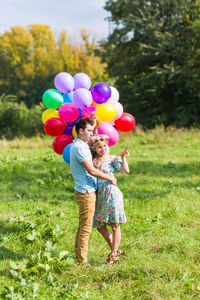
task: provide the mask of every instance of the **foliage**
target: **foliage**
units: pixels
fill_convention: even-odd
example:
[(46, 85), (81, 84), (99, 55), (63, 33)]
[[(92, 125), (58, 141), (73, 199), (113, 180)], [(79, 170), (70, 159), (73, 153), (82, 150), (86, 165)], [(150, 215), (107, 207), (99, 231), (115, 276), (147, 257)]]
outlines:
[(42, 111), (44, 110), (43, 105), (38, 105), (32, 106), (29, 110), (23, 102), (19, 103), (17, 101), (17, 97), (12, 95), (7, 95), (3, 94), (0, 98), (0, 138), (4, 137), (10, 139), (16, 136), (24, 136), (28, 137), (33, 136), (37, 134), (41, 134), (43, 132), (42, 127), (42, 123), (41, 119)]
[(120, 101), (124, 103), (126, 109), (136, 117), (137, 122), (142, 124), (147, 127), (151, 127), (157, 124), (175, 124), (178, 126), (192, 126), (199, 125), (200, 121), (200, 95), (199, 91), (200, 81), (200, 67), (199, 63), (200, 47), (200, 1), (181, 0), (179, 1), (167, 0), (140, 1), (106, 0), (105, 9), (112, 14), (108, 20), (114, 24), (114, 30), (103, 44), (104, 48), (103, 57), (108, 66), (107, 69), (110, 75), (116, 79), (116, 84), (120, 92), (121, 97)]
[(18, 97), (19, 102), (24, 102), (29, 108), (34, 104), (40, 104), (43, 92), (47, 89), (55, 87), (53, 81), (56, 74), (63, 71), (71, 73), (73, 75), (79, 72), (85, 72), (95, 81), (104, 81), (107, 77), (99, 58), (94, 55), (94, 47), (96, 44), (95, 39), (90, 43), (90, 36), (86, 30), (82, 30), (82, 41), (79, 46), (73, 45), (67, 35), (67, 31), (63, 30), (58, 36), (54, 35), (49, 26), (37, 24), (24, 27), (17, 26), (13, 27), (0, 36), (0, 93), (13, 94)]
[(74, 260), (74, 243), (78, 220), (78, 207), (74, 199), (73, 190), (74, 185), (69, 166), (64, 163), (62, 157), (52, 152), (50, 139), (29, 139), (6, 141), (0, 141), (0, 175), (1, 179), (0, 224), (0, 299), (139, 299), (199, 299), (200, 295), (199, 233), (200, 219), (199, 209), (200, 201), (199, 164), (200, 130), (177, 130), (171, 127), (166, 129), (162, 126), (145, 133), (137, 128), (137, 135), (123, 134), (119, 137), (121, 142), (110, 148), (111, 154), (118, 155), (128, 143), (130, 155), (128, 159), (131, 171), (129, 175), (117, 174), (118, 184), (124, 195), (124, 206), (128, 222), (122, 226), (122, 234), (121, 249), (126, 251), (126, 256), (120, 259), (119, 263), (108, 267), (104, 263), (109, 251), (102, 237), (96, 230), (92, 230), (89, 246), (89, 267), (77, 265)]

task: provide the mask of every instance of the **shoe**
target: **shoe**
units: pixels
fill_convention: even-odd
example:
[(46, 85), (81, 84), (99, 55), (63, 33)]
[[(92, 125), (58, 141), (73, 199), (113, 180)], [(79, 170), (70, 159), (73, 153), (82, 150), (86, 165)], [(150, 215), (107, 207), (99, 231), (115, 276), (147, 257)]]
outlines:
[(119, 256), (123, 255), (124, 257), (126, 254), (126, 252), (124, 251), (122, 251), (118, 249), (117, 252), (118, 257)]
[(107, 266), (108, 265), (111, 265), (115, 263), (119, 260), (119, 256), (116, 254), (117, 255), (112, 255), (110, 254), (106, 261)]
[[(125, 256), (126, 254), (126, 252), (124, 251), (122, 251), (118, 249), (116, 252), (116, 254), (119, 258), (121, 255)], [(108, 259), (111, 254), (111, 251), (108, 256)]]

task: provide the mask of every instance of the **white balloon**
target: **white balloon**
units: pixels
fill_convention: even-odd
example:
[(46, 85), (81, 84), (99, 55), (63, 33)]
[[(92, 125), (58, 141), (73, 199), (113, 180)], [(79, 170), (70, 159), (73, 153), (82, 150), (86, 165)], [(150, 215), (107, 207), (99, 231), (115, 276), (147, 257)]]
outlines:
[(118, 90), (114, 87), (110, 86), (111, 90), (111, 96), (107, 102), (108, 103), (113, 102), (111, 101), (117, 102), (119, 99), (119, 94)]
[(120, 118), (123, 113), (123, 107), (121, 103), (113, 100), (110, 100), (109, 103), (115, 106), (117, 112), (116, 116), (113, 121), (118, 120), (116, 119)]

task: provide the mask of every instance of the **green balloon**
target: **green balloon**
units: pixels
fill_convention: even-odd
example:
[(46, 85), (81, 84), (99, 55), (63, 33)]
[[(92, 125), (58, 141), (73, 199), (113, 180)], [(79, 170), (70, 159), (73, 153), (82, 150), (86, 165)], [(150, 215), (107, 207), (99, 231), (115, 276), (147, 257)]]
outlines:
[(54, 109), (58, 108), (62, 105), (63, 101), (63, 97), (61, 93), (58, 91), (54, 89), (50, 89), (45, 91), (42, 97), (42, 100), (44, 104), (47, 108)]

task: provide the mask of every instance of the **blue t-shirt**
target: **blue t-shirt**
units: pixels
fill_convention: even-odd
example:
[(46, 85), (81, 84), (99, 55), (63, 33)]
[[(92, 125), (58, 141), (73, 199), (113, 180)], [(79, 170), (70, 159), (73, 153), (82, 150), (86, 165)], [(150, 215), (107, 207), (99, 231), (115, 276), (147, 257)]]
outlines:
[(73, 143), (71, 147), (70, 154), (70, 166), (72, 174), (74, 179), (75, 185), (75, 190), (79, 192), (84, 194), (87, 190), (89, 192), (87, 193), (95, 192), (97, 188), (97, 179), (88, 173), (84, 166), (83, 167), (82, 162), (87, 161), (91, 161), (92, 163), (92, 157), (91, 152), (88, 145), (83, 141), (77, 138), (76, 138)]

